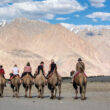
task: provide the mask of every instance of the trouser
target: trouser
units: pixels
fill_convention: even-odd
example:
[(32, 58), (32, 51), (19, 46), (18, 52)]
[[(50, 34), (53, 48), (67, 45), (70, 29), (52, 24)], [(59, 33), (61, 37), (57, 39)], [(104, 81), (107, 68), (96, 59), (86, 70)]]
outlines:
[(22, 73), (21, 79), (22, 78), (26, 75), (29, 74), (33, 79), (32, 73), (30, 72), (26, 72)]

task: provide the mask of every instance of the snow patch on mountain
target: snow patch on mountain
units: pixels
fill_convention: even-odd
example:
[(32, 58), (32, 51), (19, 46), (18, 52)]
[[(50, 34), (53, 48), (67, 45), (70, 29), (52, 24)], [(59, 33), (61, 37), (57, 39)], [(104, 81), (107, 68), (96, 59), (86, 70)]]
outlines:
[(96, 29), (100, 30), (105, 29), (110, 29), (110, 25), (77, 25), (65, 23), (62, 23), (60, 24), (71, 31), (75, 32), (76, 34), (80, 31), (87, 30), (87, 31), (98, 30)]
[(6, 20), (2, 20), (1, 22), (0, 20), (0, 27), (4, 27), (6, 24)]

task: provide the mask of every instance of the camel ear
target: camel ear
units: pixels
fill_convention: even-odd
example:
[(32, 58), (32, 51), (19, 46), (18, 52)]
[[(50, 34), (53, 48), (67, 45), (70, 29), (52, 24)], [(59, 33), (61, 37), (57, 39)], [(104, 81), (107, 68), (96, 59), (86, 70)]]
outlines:
[(72, 76), (75, 72), (73, 69), (70, 73), (70, 76)]

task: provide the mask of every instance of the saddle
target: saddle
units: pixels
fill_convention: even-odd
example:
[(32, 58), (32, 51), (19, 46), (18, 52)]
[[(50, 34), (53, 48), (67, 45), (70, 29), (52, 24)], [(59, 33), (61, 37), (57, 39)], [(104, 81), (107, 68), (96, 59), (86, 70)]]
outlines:
[(21, 77), (19, 75), (15, 75), (11, 74), (10, 79), (11, 80), (16, 77), (18, 76)]
[(53, 74), (53, 71), (52, 73), (51, 73), (47, 76), (48, 80)]
[[(74, 79), (81, 73), (79, 72), (78, 71), (74, 77)], [(84, 75), (87, 79), (87, 76), (84, 72)]]

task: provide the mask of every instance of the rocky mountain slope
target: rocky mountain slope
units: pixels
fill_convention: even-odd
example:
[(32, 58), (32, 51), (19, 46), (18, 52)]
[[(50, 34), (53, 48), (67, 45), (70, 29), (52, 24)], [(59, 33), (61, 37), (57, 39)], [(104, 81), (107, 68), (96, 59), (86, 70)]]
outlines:
[(81, 37), (80, 37), (72, 32), (71, 32), (62, 26), (58, 24), (54, 25), (51, 24), (38, 21), (29, 20), (24, 18), (20, 18), (15, 20), (9, 24), (4, 25), (6, 26), (0, 28), (0, 64), (4, 65), (4, 67), (6, 71), (6, 77), (8, 78), (14, 64), (17, 63), (20, 70), (20, 74), (21, 74), (25, 65), (27, 61), (30, 61), (33, 69), (33, 75), (37, 66), (42, 60), (45, 62), (45, 66), (46, 72), (48, 72), (50, 60), (54, 58), (58, 66), (58, 72), (63, 76), (69, 76), (71, 70), (75, 69), (75, 65), (77, 61), (77, 60), (80, 56), (84, 61), (86, 65), (86, 73), (90, 76), (105, 75), (109, 75), (109, 68), (106, 61), (102, 60), (102, 53), (100, 56), (100, 52), (98, 52), (96, 47), (88, 40), (88, 41)]

